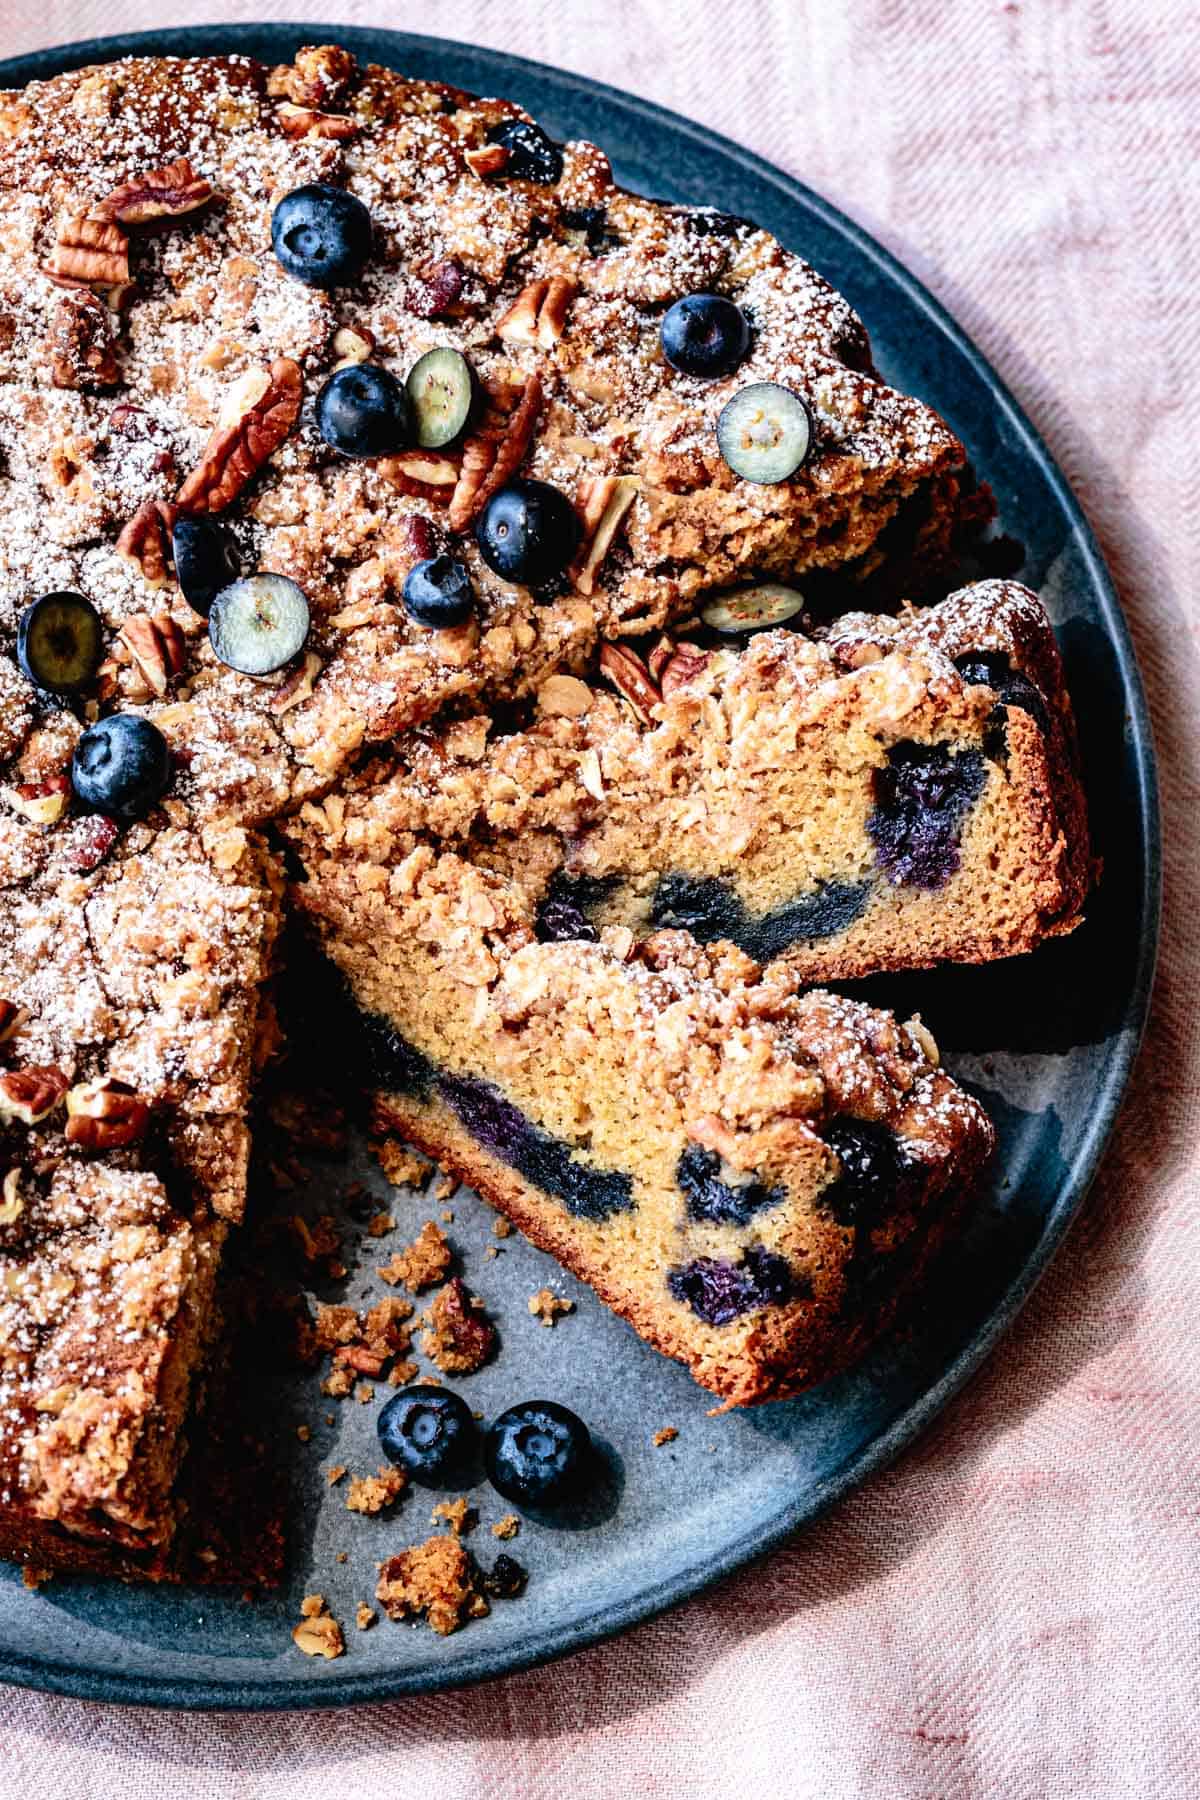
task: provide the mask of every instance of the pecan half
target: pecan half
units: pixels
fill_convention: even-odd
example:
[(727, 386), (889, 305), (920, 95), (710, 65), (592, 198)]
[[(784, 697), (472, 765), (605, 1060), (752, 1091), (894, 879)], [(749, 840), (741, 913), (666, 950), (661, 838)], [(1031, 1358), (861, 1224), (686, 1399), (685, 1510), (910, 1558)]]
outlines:
[(357, 135), (360, 129), (360, 123), (351, 116), (324, 112), (285, 101), (276, 108), (276, 117), (284, 135), (293, 140), (314, 138), (348, 142)]
[(129, 263), (129, 239), (123, 228), (115, 222), (80, 212), (61, 221), (54, 248), (42, 272), (58, 285), (90, 289), (104, 298), (112, 310), (116, 310), (132, 286)]
[(141, 614), (129, 619), (122, 625), (119, 636), (128, 649), (134, 664), (155, 697), (162, 698), (166, 693), (170, 680), (182, 672), (186, 658), (185, 640), (179, 626), (166, 612), (153, 615)]
[(641, 658), (628, 647), (605, 642), (601, 647), (599, 661), (601, 671), (629, 703), (642, 721), (648, 724), (652, 723), (651, 708), (659, 703), (661, 695)]
[(439, 261), (428, 262), (417, 269), (414, 282), (406, 289), (405, 304), (408, 310), (423, 318), (432, 318), (450, 310), (460, 299), (464, 284), (464, 271), (455, 259), (447, 258)]
[(149, 1107), (128, 1084), (111, 1077), (103, 1076), (71, 1088), (67, 1095), (68, 1121), (66, 1131), (67, 1140), (86, 1150), (104, 1151), (129, 1145), (144, 1136), (149, 1121)]
[(25, 783), (3, 789), (4, 796), (15, 811), (33, 823), (41, 825), (50, 825), (58, 822), (63, 816), (68, 805), (70, 786), (67, 775), (57, 775), (41, 782)]
[(461, 530), (480, 512), (492, 495), (505, 485), (518, 470), (528, 451), (542, 404), (542, 385), (537, 375), (530, 374), (519, 387), (493, 392), (493, 402), (480, 428), (464, 441), (460, 474), (450, 504), (448, 521), (452, 529)]
[(28, 1017), (28, 1013), (14, 1002), (0, 998), (0, 1043), (4, 1043), (13, 1037)]
[(31, 1126), (46, 1118), (61, 1103), (69, 1085), (68, 1077), (54, 1065), (39, 1065), (20, 1070), (9, 1071), (0, 1077), (0, 1118), (12, 1119)]
[(306, 651), (297, 666), (291, 670), (272, 695), (269, 704), (270, 710), (277, 716), (281, 716), (310, 697), (322, 665), (320, 657), (314, 651)]
[(177, 505), (199, 512), (219, 512), (229, 505), (290, 434), (299, 417), (303, 396), (303, 382), (299, 366), (290, 359), (277, 359), (270, 368), (267, 386), (261, 397), (246, 409), (234, 424), (220, 425), (209, 440), (200, 463), (183, 484), (176, 497)]
[(658, 678), (663, 699), (667, 699), (679, 688), (689, 683), (701, 674), (710, 660), (708, 652), (691, 643), (680, 643), (663, 667)]
[(165, 502), (150, 500), (145, 502), (121, 530), (115, 546), (118, 555), (138, 566), (148, 585), (156, 588), (165, 585), (169, 577), (169, 537), (174, 524), (176, 508)]
[(464, 151), (464, 159), (467, 165), (476, 175), (486, 178), (501, 174), (507, 168), (510, 158), (510, 152), (506, 146), (497, 143), (483, 145)]
[(608, 552), (640, 488), (636, 477), (591, 477), (581, 484), (577, 494), (577, 507), (581, 514), (584, 528), (584, 546), (574, 579), (579, 592), (590, 595), (594, 591), (596, 573)]
[(118, 385), (121, 379), (110, 312), (90, 289), (80, 288), (59, 300), (52, 317), (49, 336), (51, 379), (57, 388), (92, 392)]
[(548, 350), (563, 337), (566, 315), (577, 290), (574, 283), (561, 276), (556, 275), (529, 283), (497, 324), (496, 335), (504, 341), (533, 345)]
[(266, 91), (270, 97), (287, 99), (300, 106), (321, 108), (329, 102), (341, 99), (349, 89), (357, 73), (357, 62), (349, 51), (334, 45), (309, 45), (298, 50), (292, 64), (278, 65), (269, 72)]
[(118, 186), (92, 210), (92, 218), (128, 227), (182, 217), (202, 208), (212, 199), (214, 190), (208, 181), (196, 173), (185, 156), (162, 167), (132, 178)]
[(15, 1224), (23, 1212), (25, 1203), (21, 1188), (21, 1171), (15, 1168), (10, 1170), (5, 1174), (0, 1194), (0, 1226), (9, 1226)]
[(396, 456), (381, 458), (376, 466), (380, 474), (401, 493), (435, 503), (448, 504), (452, 499), (460, 478), (460, 462), (458, 458), (439, 451), (415, 449)]

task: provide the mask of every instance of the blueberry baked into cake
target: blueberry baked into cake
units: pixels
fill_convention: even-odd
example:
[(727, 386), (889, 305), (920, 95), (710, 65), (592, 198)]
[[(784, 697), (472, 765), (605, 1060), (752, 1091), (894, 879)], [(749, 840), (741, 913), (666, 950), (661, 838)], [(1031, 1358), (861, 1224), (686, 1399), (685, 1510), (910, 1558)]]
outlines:
[(181, 1458), (220, 1328), (217, 1275), (245, 1203), (253, 1081), (274, 1043), (275, 942), (285, 910), (304, 920), (356, 1005), (378, 1118), (452, 1166), (728, 1404), (792, 1394), (862, 1353), (954, 1225), (993, 1140), (983, 1111), (942, 1071), (928, 1030), (802, 983), (1022, 951), (1078, 922), (1091, 870), (1071, 716), (1052, 633), (1033, 594), (987, 582), (942, 601), (960, 541), (987, 511), (956, 436), (933, 411), (879, 379), (861, 322), (809, 265), (745, 220), (623, 193), (595, 145), (556, 142), (516, 107), (372, 67), (326, 45), (272, 70), (243, 57), (133, 60), (74, 71), (0, 98), (0, 1552), (41, 1566), (169, 1573)]

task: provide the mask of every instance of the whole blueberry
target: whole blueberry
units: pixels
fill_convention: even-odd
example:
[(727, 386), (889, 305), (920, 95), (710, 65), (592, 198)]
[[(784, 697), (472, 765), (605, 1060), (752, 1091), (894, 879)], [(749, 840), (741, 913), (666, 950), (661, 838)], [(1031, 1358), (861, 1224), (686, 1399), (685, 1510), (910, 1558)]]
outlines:
[(489, 142), (503, 145), (509, 152), (509, 160), (503, 173), (509, 177), (528, 180), (541, 185), (554, 186), (560, 181), (563, 170), (563, 159), (561, 147), (537, 124), (527, 120), (509, 119), (494, 125), (487, 133)]
[(415, 564), (406, 577), (402, 592), (403, 603), (408, 614), (420, 624), (435, 629), (444, 629), (463, 624), (473, 612), (474, 592), (469, 572), (461, 562), (443, 553)]
[(661, 327), (661, 342), (664, 354), (673, 367), (685, 374), (710, 378), (728, 375), (742, 362), (750, 345), (750, 329), (746, 317), (735, 303), (723, 296), (701, 293), (686, 296), (675, 303), (664, 316)]
[(475, 531), (481, 554), (490, 568), (504, 580), (532, 587), (551, 581), (569, 565), (577, 547), (581, 530), (572, 504), (559, 489), (540, 481), (518, 480), (499, 490), (487, 504)]
[(377, 1420), (378, 1435), (384, 1454), (420, 1485), (437, 1486), (452, 1479), (469, 1460), (475, 1437), (475, 1425), (470, 1409), (458, 1395), (439, 1387), (415, 1385), (400, 1392), (385, 1405)]
[(93, 725), (78, 739), (72, 759), (71, 780), (76, 795), (90, 809), (127, 822), (140, 819), (156, 804), (167, 788), (171, 773), (171, 756), (165, 737), (151, 722), (135, 714), (114, 714)]
[(508, 1409), (493, 1422), (485, 1437), (484, 1460), (489, 1481), (503, 1497), (515, 1503), (552, 1508), (570, 1498), (578, 1488), (592, 1448), (587, 1427), (575, 1413), (554, 1401), (528, 1401)]
[(291, 191), (275, 206), (271, 222), (272, 245), (279, 261), (288, 275), (309, 286), (326, 290), (355, 281), (369, 257), (372, 246), (372, 218), (364, 203), (344, 190), (325, 183), (311, 183)]
[(366, 362), (336, 370), (322, 387), (316, 399), (315, 418), (322, 438), (341, 454), (351, 457), (375, 457), (387, 455), (408, 447), (415, 441), (412, 408), (405, 386), (383, 367)]

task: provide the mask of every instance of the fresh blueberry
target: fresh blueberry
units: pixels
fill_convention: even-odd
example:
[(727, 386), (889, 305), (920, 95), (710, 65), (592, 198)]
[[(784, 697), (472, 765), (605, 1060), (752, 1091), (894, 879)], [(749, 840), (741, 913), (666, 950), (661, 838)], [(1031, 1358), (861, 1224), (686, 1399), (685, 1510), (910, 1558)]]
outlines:
[(570, 501), (559, 489), (540, 481), (518, 480), (499, 490), (485, 507), (475, 534), (484, 561), (501, 579), (531, 587), (554, 579), (569, 565), (579, 540), (579, 522)]
[(380, 365), (364, 362), (336, 370), (320, 389), (315, 406), (316, 423), (323, 439), (341, 454), (351, 457), (381, 457), (409, 447), (414, 441), (413, 411), (405, 386)]
[(308, 286), (327, 290), (356, 280), (372, 249), (372, 218), (366, 206), (353, 195), (328, 183), (311, 183), (291, 191), (275, 206), (271, 223), (272, 246), (286, 273)]
[(77, 797), (90, 809), (124, 821), (139, 820), (157, 803), (167, 788), (171, 773), (171, 756), (165, 737), (151, 722), (135, 714), (114, 714), (99, 721), (82, 734), (76, 745), (71, 764), (71, 782)]
[(919, 1171), (906, 1156), (898, 1138), (890, 1128), (878, 1122), (840, 1115), (829, 1122), (820, 1135), (839, 1160), (839, 1176), (821, 1193), (821, 1203), (831, 1210), (839, 1225), (873, 1228), (903, 1201)]
[(488, 142), (503, 145), (509, 152), (509, 160), (503, 174), (514, 178), (528, 180), (541, 185), (554, 186), (560, 181), (563, 170), (562, 148), (536, 123), (520, 119), (510, 119), (499, 122), (487, 132)]
[(516, 1503), (550, 1508), (567, 1500), (578, 1487), (590, 1455), (591, 1442), (587, 1427), (575, 1413), (554, 1401), (531, 1401), (512, 1407), (495, 1420), (486, 1434), (483, 1459), (489, 1481), (506, 1500)]
[(783, 1304), (800, 1291), (787, 1260), (759, 1246), (753, 1246), (744, 1252), (738, 1263), (710, 1257), (698, 1257), (684, 1267), (670, 1271), (666, 1284), (673, 1297), (686, 1305), (703, 1321), (714, 1326), (724, 1325), (748, 1311), (769, 1304)]
[(103, 654), (101, 621), (95, 607), (82, 595), (71, 592), (55, 592), (40, 597), (24, 610), (18, 626), (17, 655), (22, 672), (39, 690), (58, 695), (78, 694), (87, 688), (96, 676)]
[(454, 1479), (469, 1460), (475, 1439), (475, 1425), (470, 1408), (458, 1395), (440, 1387), (415, 1386), (399, 1392), (383, 1407), (376, 1424), (383, 1453), (420, 1485), (437, 1486)]
[(728, 375), (742, 362), (750, 346), (750, 329), (746, 317), (735, 303), (720, 295), (701, 293), (686, 296), (672, 305), (663, 318), (661, 328), (662, 349), (669, 363), (680, 372), (694, 376), (712, 378)]
[(198, 612), (206, 616), (217, 594), (236, 579), (238, 571), (225, 531), (216, 520), (205, 516), (183, 515), (177, 519), (172, 532), (172, 550), (177, 582), (184, 599)]
[(405, 578), (402, 597), (406, 611), (419, 624), (436, 630), (459, 626), (471, 616), (474, 602), (474, 589), (469, 572), (461, 562), (444, 553), (416, 563)]
[(886, 765), (874, 773), (874, 809), (866, 824), (881, 866), (893, 885), (909, 885), (932, 891), (943, 886), (959, 868), (961, 833), (966, 816), (983, 791), (988, 773), (982, 753), (972, 749), (954, 752), (948, 745), (903, 741), (890, 748)]

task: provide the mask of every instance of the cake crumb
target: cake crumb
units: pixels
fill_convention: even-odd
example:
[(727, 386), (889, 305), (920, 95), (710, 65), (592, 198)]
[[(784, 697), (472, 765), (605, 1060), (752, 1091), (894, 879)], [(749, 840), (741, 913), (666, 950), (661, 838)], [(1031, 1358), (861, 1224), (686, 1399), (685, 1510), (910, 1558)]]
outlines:
[(331, 1486), (336, 1485), (344, 1478), (347, 1472), (347, 1465), (341, 1464), (334, 1464), (326, 1472), (327, 1484)]
[(343, 1654), (345, 1647), (341, 1626), (327, 1611), (325, 1599), (322, 1595), (308, 1595), (301, 1603), (301, 1619), (292, 1632), (293, 1642), (307, 1655), (333, 1659)]
[(422, 1319), (425, 1328), (419, 1342), (420, 1349), (446, 1374), (472, 1373), (483, 1365), (494, 1351), (497, 1340), (496, 1330), (484, 1314), (482, 1301), (469, 1294), (461, 1278), (455, 1277), (443, 1287)]
[(344, 1551), (336, 1553), (335, 1560), (339, 1564), (345, 1564), (348, 1560), (348, 1553)]
[(320, 1390), (326, 1397), (341, 1399), (347, 1397), (354, 1388), (354, 1371), (347, 1365), (342, 1364), (334, 1368), (329, 1375), (320, 1383)]
[(545, 1328), (553, 1328), (559, 1318), (575, 1311), (575, 1301), (554, 1294), (549, 1288), (544, 1287), (528, 1299), (529, 1313), (538, 1319)]
[(407, 1385), (415, 1379), (420, 1372), (418, 1363), (411, 1359), (406, 1359), (395, 1362), (388, 1376), (389, 1385), (399, 1387)]
[(448, 1223), (453, 1223), (455, 1215), (451, 1209), (443, 1209), (440, 1215), (443, 1222)]
[(363, 1405), (371, 1403), (374, 1398), (374, 1390), (369, 1381), (361, 1381), (354, 1391), (354, 1397), (358, 1404)]
[(377, 1620), (378, 1614), (367, 1602), (359, 1602), (355, 1612), (355, 1626), (360, 1631), (364, 1631), (370, 1628)]
[(397, 1139), (388, 1138), (380, 1140), (371, 1140), (369, 1147), (389, 1183), (394, 1186), (421, 1186), (426, 1179), (431, 1166), (429, 1162)]
[(510, 1221), (502, 1215), (494, 1219), (491, 1227), (493, 1235), (499, 1238), (506, 1238), (512, 1234), (513, 1228)]
[(383, 1464), (376, 1475), (352, 1478), (345, 1500), (346, 1508), (353, 1512), (374, 1516), (395, 1503), (407, 1486), (407, 1478), (400, 1469)]
[(296, 1435), (299, 1441), (303, 1443), (308, 1443), (312, 1437), (312, 1427), (306, 1424), (302, 1424), (296, 1427)]
[(416, 1292), (443, 1282), (450, 1268), (452, 1254), (444, 1234), (435, 1222), (429, 1220), (422, 1228), (414, 1242), (405, 1249), (395, 1252), (389, 1263), (378, 1269), (379, 1277), (391, 1286), (401, 1284)]
[(478, 1514), (464, 1495), (453, 1501), (442, 1501), (433, 1507), (431, 1517), (434, 1525), (443, 1520), (449, 1525), (455, 1537), (460, 1537), (472, 1530), (477, 1522)]
[(660, 1447), (675, 1440), (679, 1436), (678, 1428), (671, 1426), (664, 1426), (655, 1431), (652, 1438), (652, 1442), (655, 1447)]
[(375, 1596), (391, 1620), (423, 1616), (438, 1635), (448, 1635), (461, 1627), (469, 1618), (485, 1616), (491, 1610), (477, 1586), (472, 1561), (453, 1535), (435, 1535), (421, 1544), (406, 1549), (382, 1563)]
[(491, 1534), (498, 1539), (509, 1540), (518, 1535), (520, 1524), (519, 1514), (509, 1513), (491, 1526)]
[(35, 1565), (24, 1565), (21, 1573), (23, 1586), (29, 1590), (35, 1590), (42, 1585), (51, 1581), (55, 1578), (55, 1570)]
[(385, 1235), (395, 1228), (395, 1219), (390, 1213), (384, 1212), (375, 1213), (368, 1221), (365, 1228), (367, 1236), (376, 1239)]

